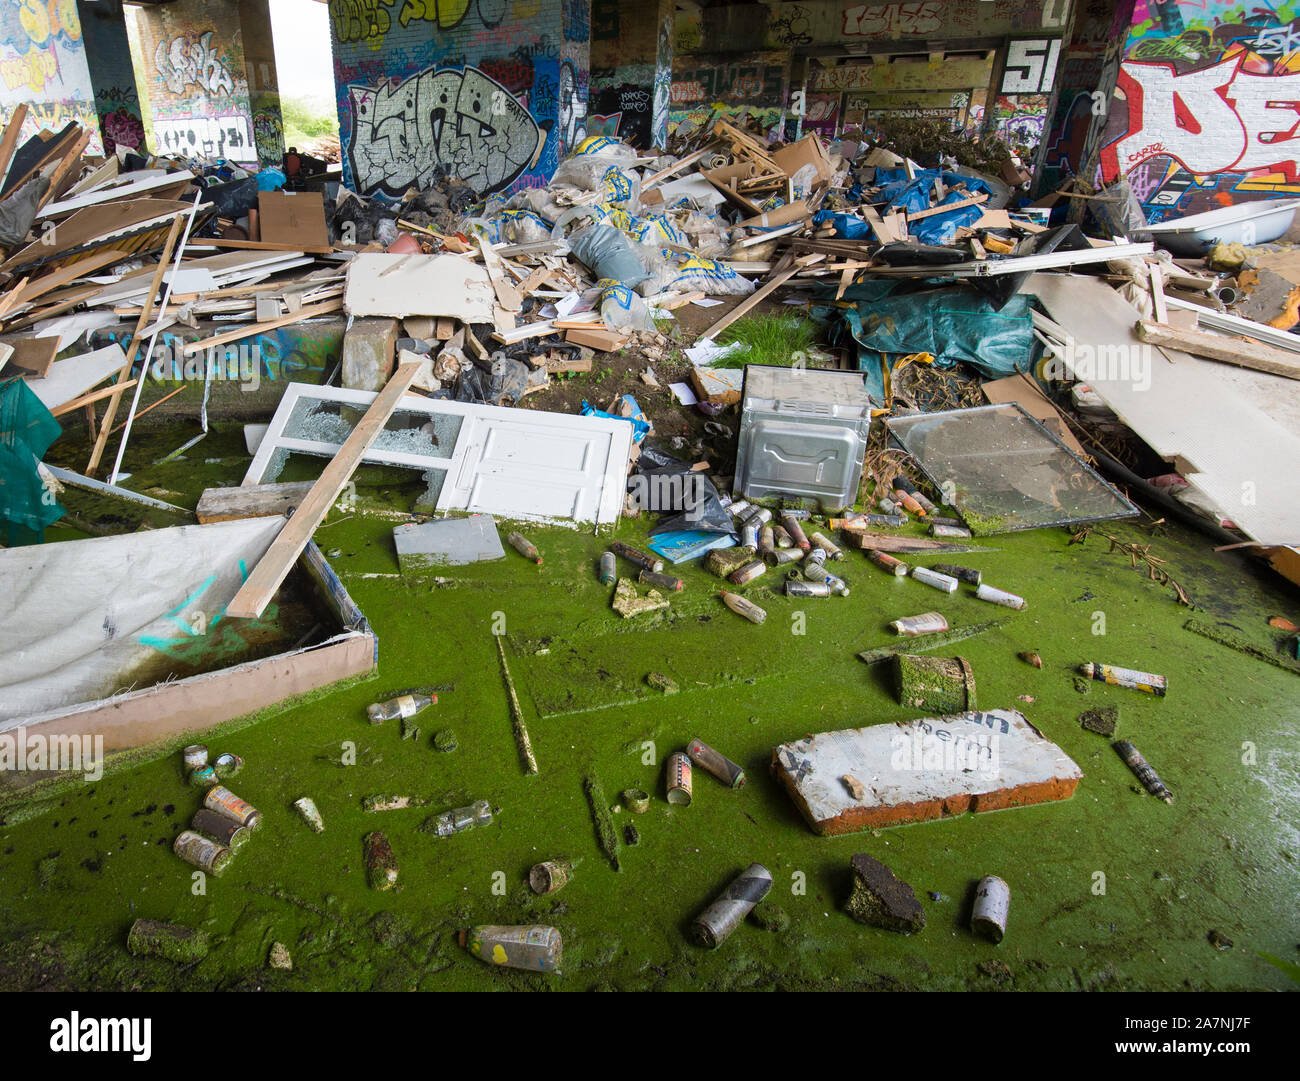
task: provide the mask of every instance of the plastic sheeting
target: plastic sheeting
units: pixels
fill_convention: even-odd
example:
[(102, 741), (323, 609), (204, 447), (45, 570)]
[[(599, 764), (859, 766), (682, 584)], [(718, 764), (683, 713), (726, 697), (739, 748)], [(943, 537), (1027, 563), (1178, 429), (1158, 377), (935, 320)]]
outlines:
[(41, 542), (44, 528), (65, 514), (64, 510), (48, 493), (37, 472), (37, 466), (48, 448), (61, 433), (61, 426), (22, 379), (13, 379), (0, 386), (0, 520), (3, 524), (5, 545), (10, 547)]
[(218, 661), (229, 650), (244, 648), (240, 636), (249, 621), (226, 621), (225, 608), (285, 523), (281, 516), (151, 530), (120, 536), (71, 541), (0, 551), (0, 654), (6, 661), (0, 672), (0, 722), (100, 699), (127, 688), (152, 669), (163, 668), (173, 658), (189, 667), (199, 658)]

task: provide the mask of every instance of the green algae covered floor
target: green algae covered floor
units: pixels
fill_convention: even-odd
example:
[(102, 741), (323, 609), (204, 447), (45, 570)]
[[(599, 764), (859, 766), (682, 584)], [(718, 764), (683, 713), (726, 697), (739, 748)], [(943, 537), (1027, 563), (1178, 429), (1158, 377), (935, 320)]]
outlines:
[[(262, 811), (265, 822), (223, 875), (196, 896), (190, 870), (169, 849), (201, 798), (183, 782), (179, 752), (124, 767), (48, 800), (46, 812), (0, 829), (0, 988), (540, 989), (1296, 989), (1300, 779), (1298, 676), (1183, 630), (1189, 611), (1097, 535), (1076, 546), (1061, 529), (988, 538), (985, 552), (953, 557), (1030, 602), (1019, 614), (885, 575), (852, 550), (837, 568), (852, 583), (851, 597), (797, 602), (771, 593), (775, 570), (744, 590), (770, 613), (761, 627), (739, 619), (717, 600), (719, 581), (692, 565), (668, 612), (620, 620), (594, 570), (605, 539), (566, 529), (525, 527), (546, 556), (540, 568), (519, 557), (442, 572), (443, 581), (401, 579), (391, 541), (392, 518), (335, 512), (317, 540), (380, 636), (379, 675), (204, 739), (215, 753), (231, 749), (247, 763), (230, 787)], [(1071, 801), (835, 838), (815, 837), (766, 770), (774, 745), (812, 732), (920, 717), (892, 700), (883, 666), (866, 667), (855, 653), (895, 640), (887, 621), (933, 609), (957, 625), (1005, 617), (1004, 627), (941, 651), (972, 661), (981, 707), (1016, 707), (1078, 762), (1085, 776)], [(1290, 586), (1176, 527), (1151, 537), (1129, 524), (1104, 526), (1122, 540), (1148, 542), (1211, 622), (1222, 621), (1264, 649), (1282, 637), (1265, 623), (1272, 614), (1300, 615)], [(775, 933), (746, 922), (715, 952), (689, 943), (687, 924), (734, 875), (755, 860), (773, 871), (772, 903), (789, 915), (789, 928)], [(882, 860), (918, 892), (928, 925), (910, 938), (861, 926), (844, 915), (850, 857), (860, 851)], [(562, 975), (489, 969), (455, 944), (455, 930), (474, 923), (553, 923), (565, 937)], [(732, 792), (698, 769), (690, 808), (664, 800), (663, 760), (696, 735), (745, 766), (749, 784)], [(188, 968), (126, 954), (126, 930), (140, 916), (205, 928), (214, 942), (208, 958)], [(653, 793), (647, 814), (615, 813), (617, 830), (634, 823), (641, 841), (621, 849), (618, 873), (601, 853), (582, 786), (594, 772), (612, 805), (628, 786)], [(1176, 795), (1171, 806), (1147, 796), (1105, 739), (1079, 728), (1083, 709), (1119, 705), (1118, 736), (1133, 740)], [(986, 873), (1004, 877), (1013, 891), (1008, 937), (997, 947), (967, 929), (972, 884)], [(364, 707), (385, 691), (443, 684), (438, 704), (418, 716), (419, 741), (402, 740), (399, 724), (368, 725)], [(1167, 674), (1166, 700), (1094, 683), (1077, 691), (1072, 667), (1091, 659)], [(502, 631), (541, 774), (522, 773), (493, 634)], [(497, 810), (492, 826), (442, 840), (418, 828), (431, 813), (483, 798)], [(400, 889), (386, 894), (366, 887), (362, 836), (383, 829), (400, 862)], [(532, 863), (560, 857), (577, 864), (563, 891), (537, 898), (525, 884)], [(375, 792), (425, 796), (430, 807), (368, 815), (360, 801)], [(303, 794), (316, 800), (327, 829), (314, 835), (289, 806)], [(362, 503), (409, 505), (409, 492), (362, 487)], [(293, 971), (269, 970), (267, 952), (275, 941), (289, 946)], [(644, 682), (652, 670), (672, 676), (681, 692), (666, 696)], [(451, 728), (460, 747), (439, 753), (431, 738)], [(637, 544), (646, 526), (625, 521), (615, 534)], [(1015, 657), (1027, 649), (1042, 654), (1041, 671)], [(1206, 938), (1215, 929), (1234, 944), (1219, 951)], [(206, 481), (238, 483), (233, 467)], [(351, 744), (356, 764), (339, 764)]]

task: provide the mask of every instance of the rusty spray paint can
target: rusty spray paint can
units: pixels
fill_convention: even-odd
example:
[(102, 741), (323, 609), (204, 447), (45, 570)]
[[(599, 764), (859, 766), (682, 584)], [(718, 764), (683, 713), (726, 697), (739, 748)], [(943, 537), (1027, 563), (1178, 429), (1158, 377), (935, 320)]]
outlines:
[(557, 928), (543, 925), (482, 925), (459, 931), (459, 943), (474, 956), (488, 964), (537, 972), (557, 972), (561, 963), (562, 951), (562, 938)]
[(887, 553), (881, 552), (874, 549), (865, 549), (865, 555), (875, 565), (897, 577), (908, 575), (908, 564)]
[(760, 558), (766, 559), (768, 555), (775, 553), (776, 547), (774, 527), (770, 525), (764, 525), (759, 535), (757, 549), (757, 553)]
[(766, 611), (744, 597), (734, 593), (723, 591), (720, 598), (732, 611), (756, 624), (762, 624), (766, 618)]
[(917, 566), (912, 568), (911, 575), (914, 579), (949, 594), (956, 591), (959, 583), (957, 579), (942, 573), (922, 567)]
[(785, 583), (784, 590), (786, 596), (800, 598), (824, 598), (833, 595), (834, 591), (828, 582), (811, 582), (790, 577)]
[(1027, 607), (1025, 600), (1017, 595), (997, 589), (986, 584), (981, 583), (976, 591), (975, 596), (984, 601), (1017, 610), (1022, 610)]
[(946, 619), (942, 614), (935, 612), (927, 612), (915, 616), (905, 617), (892, 621), (889, 625), (894, 632), (901, 636), (915, 636), (946, 631), (950, 628)]
[(613, 585), (617, 579), (617, 566), (615, 554), (608, 550), (602, 553), (599, 563), (599, 581), (604, 585)]
[(608, 546), (611, 551), (639, 567), (655, 572), (662, 572), (664, 564), (662, 560), (654, 557), (621, 541), (613, 541)]
[(886, 496), (881, 496), (877, 501), (877, 505), (884, 514), (893, 516), (899, 514), (899, 505)]
[(761, 560), (754, 560), (739, 568), (728, 576), (728, 580), (734, 585), (742, 585), (755, 579), (767, 571), (767, 564)]
[(202, 788), (209, 788), (219, 784), (219, 780), (214, 766), (207, 764), (192, 771), (189, 775), (190, 786)]
[(219, 844), (234, 850), (243, 845), (251, 835), (249, 830), (238, 821), (217, 812), (205, 808), (196, 811), (191, 820), (192, 829), (211, 838)]
[(316, 833), (323, 833), (325, 828), (322, 817), (313, 800), (307, 796), (294, 801), (293, 806), (305, 823)]
[(771, 873), (761, 864), (753, 863), (726, 887), (714, 902), (691, 923), (692, 938), (700, 945), (710, 948), (717, 948), (753, 909), (770, 892), (773, 882)]
[(185, 747), (182, 753), (184, 766), (187, 774), (208, 765), (209, 757), (209, 749), (204, 745), (193, 745)]
[(529, 872), (529, 885), (536, 894), (543, 895), (558, 891), (568, 882), (571, 874), (571, 866), (563, 861), (545, 861), (534, 865)]
[(970, 530), (959, 525), (953, 525), (942, 523), (931, 523), (929, 531), (930, 535), (935, 538), (958, 539), (969, 539), (973, 536)]
[(365, 864), (368, 884), (374, 889), (384, 891), (394, 888), (398, 880), (399, 870), (393, 849), (383, 833), (376, 831), (366, 835), (364, 840)]
[(794, 542), (787, 530), (782, 526), (778, 524), (772, 524), (771, 528), (773, 533), (775, 544), (778, 549), (789, 549), (795, 547)]
[(986, 876), (978, 883), (971, 918), (971, 929), (996, 943), (1000, 943), (1004, 937), (1009, 913), (1010, 893), (1008, 883), (996, 876)]
[(235, 819), (251, 830), (255, 830), (261, 822), (260, 812), (238, 797), (228, 789), (218, 785), (207, 792), (204, 799), (204, 807)]
[(1162, 675), (1148, 673), (1110, 665), (1088, 662), (1079, 666), (1079, 672), (1086, 677), (1109, 685), (1123, 687), (1162, 697), (1167, 693), (1167, 679)]
[(1131, 742), (1124, 740), (1116, 740), (1112, 745), (1121, 757), (1151, 795), (1167, 803), (1172, 803), (1173, 796), (1163, 781)]
[(765, 559), (770, 566), (777, 566), (800, 561), (804, 555), (802, 550), (792, 546), (778, 548), (774, 553), (770, 553)]
[(805, 552), (810, 551), (811, 543), (804, 533), (799, 521), (792, 512), (783, 512), (781, 522), (786, 531), (790, 536), (796, 546)]
[(978, 587), (982, 581), (982, 572), (976, 569), (962, 566), (944, 563), (939, 563), (934, 565), (932, 569), (938, 572), (955, 578), (964, 583)]
[(847, 583), (826, 569), (823, 563), (819, 561), (805, 560), (803, 566), (803, 577), (810, 583), (824, 584), (830, 587), (835, 594), (842, 596), (848, 596), (850, 591)]
[(739, 520), (747, 516), (753, 508), (753, 504), (745, 500), (738, 500), (730, 503), (726, 508), (734, 519)]
[(534, 544), (525, 538), (522, 534), (512, 531), (507, 536), (508, 543), (521, 555), (539, 565), (543, 564), (543, 558)]
[(673, 752), (666, 761), (666, 798), (671, 805), (688, 806), (692, 803), (692, 767), (689, 758), (682, 752)]
[(667, 574), (641, 569), (638, 575), (638, 580), (642, 583), (667, 589), (671, 591), (681, 591), (684, 586), (684, 580)]
[(845, 556), (843, 550), (822, 532), (813, 532), (809, 538), (812, 543), (826, 552), (828, 558), (834, 561), (844, 560)]
[(730, 788), (737, 789), (744, 786), (746, 779), (742, 768), (699, 739), (693, 737), (687, 748), (687, 754), (691, 760)]
[(185, 830), (176, 837), (173, 844), (173, 852), (186, 862), (214, 876), (220, 876), (233, 856), (231, 849), (212, 840), (195, 831)]

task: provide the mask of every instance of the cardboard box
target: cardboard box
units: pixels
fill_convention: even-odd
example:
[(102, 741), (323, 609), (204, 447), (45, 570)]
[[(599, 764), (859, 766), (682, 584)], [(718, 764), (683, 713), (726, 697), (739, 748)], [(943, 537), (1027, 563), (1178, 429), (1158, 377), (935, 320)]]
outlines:
[(798, 170), (806, 164), (811, 163), (816, 167), (818, 179), (822, 181), (829, 181), (834, 174), (820, 138), (813, 132), (799, 140), (786, 146), (772, 154), (773, 159), (787, 175), (793, 177)]

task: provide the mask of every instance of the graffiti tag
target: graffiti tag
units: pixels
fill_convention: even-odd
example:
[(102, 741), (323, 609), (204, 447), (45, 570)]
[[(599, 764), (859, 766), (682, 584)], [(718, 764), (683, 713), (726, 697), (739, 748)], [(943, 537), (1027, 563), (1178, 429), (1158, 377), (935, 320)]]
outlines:
[(214, 31), (207, 31), (199, 35), (178, 35), (169, 42), (159, 41), (155, 51), (155, 68), (168, 90), (173, 94), (182, 95), (188, 86), (194, 86), (209, 94), (230, 96), (234, 90), (233, 78), (229, 67), (212, 46)]

